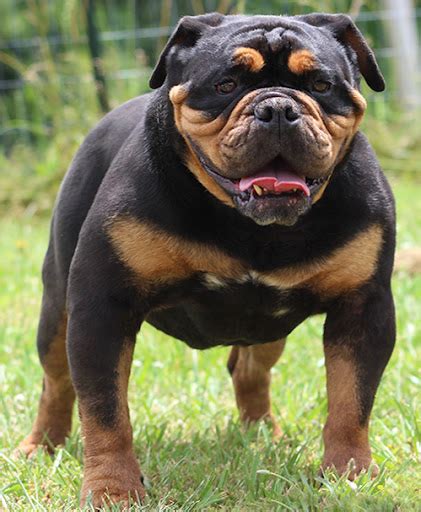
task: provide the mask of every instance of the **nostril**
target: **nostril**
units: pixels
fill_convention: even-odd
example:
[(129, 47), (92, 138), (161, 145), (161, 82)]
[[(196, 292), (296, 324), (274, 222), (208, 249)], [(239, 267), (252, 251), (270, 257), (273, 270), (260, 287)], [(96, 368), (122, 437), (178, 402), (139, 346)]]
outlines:
[(299, 114), (290, 106), (289, 106), (287, 107), (286, 107), (284, 112), (286, 120), (290, 122), (292, 122), (291, 123), (295, 121), (299, 118)]
[(256, 118), (261, 121), (266, 122), (270, 122), (272, 119), (273, 115), (272, 108), (268, 105), (259, 105), (255, 108), (254, 113)]

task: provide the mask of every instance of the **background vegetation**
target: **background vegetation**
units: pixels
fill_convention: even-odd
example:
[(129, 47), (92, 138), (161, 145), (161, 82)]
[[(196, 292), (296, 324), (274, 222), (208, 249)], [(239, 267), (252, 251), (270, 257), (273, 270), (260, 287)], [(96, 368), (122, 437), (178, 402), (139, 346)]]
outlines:
[[(57, 186), (84, 136), (102, 114), (97, 98), (87, 37), (87, 1), (65, 0), (1, 0), (2, 23), (0, 36), (0, 206), (33, 212), (49, 212)], [(417, 122), (418, 112), (402, 113), (393, 78), (394, 53), (389, 47), (387, 37), (388, 20), (378, 0), (303, 0), (289, 1), (273, 0), (259, 1), (199, 0), (94, 0), (95, 21), (102, 53), (101, 66), (105, 75), (108, 99), (111, 108), (134, 96), (146, 91), (151, 68), (171, 29), (181, 15), (196, 14), (217, 9), (223, 12), (301, 13), (317, 10), (358, 13), (358, 23), (375, 50), (388, 83), (387, 92), (379, 95), (368, 90), (364, 91), (369, 100), (369, 110), (364, 126), (386, 169), (396, 173), (415, 174), (421, 157), (421, 123)], [(416, 0), (418, 23), (421, 27), (421, 0)]]
[[(274, 372), (274, 408), (286, 436), (274, 446), (264, 426), (247, 434), (239, 427), (230, 383), (225, 369), (226, 349), (197, 353), (147, 327), (137, 347), (130, 392), (136, 449), (149, 482), (148, 510), (258, 510), (397, 511), (420, 510), (419, 429), (415, 403), (419, 388), (421, 276), (396, 275), (394, 284), (398, 317), (398, 344), (379, 393), (374, 412), (372, 443), (382, 474), (373, 482), (365, 475), (353, 485), (343, 480), (319, 478), (317, 471), (321, 453), (321, 430), (326, 411), (322, 346), (320, 342), (323, 318), (312, 319), (291, 335), (284, 357)], [(0, 510), (76, 510), (81, 476), (81, 443), (78, 421), (68, 442), (52, 459), (41, 453), (32, 461), (11, 460), (12, 450), (30, 429), (40, 391), (41, 375), (34, 343), (41, 293), (40, 268), (48, 237), (48, 216), (60, 181), (84, 136), (104, 112), (99, 105), (88, 44), (87, 12), (88, 0), (1, 0), (0, 59), (0, 285)], [(170, 31), (180, 15), (216, 10), (223, 12), (303, 13), (317, 10), (358, 14), (358, 24), (375, 49), (388, 83), (387, 93), (377, 94), (364, 90), (370, 106), (363, 126), (394, 186), (398, 210), (398, 241), (400, 249), (421, 245), (421, 203), (419, 199), (421, 148), (421, 127), (418, 110), (404, 111), (393, 79), (395, 53), (389, 47), (385, 17), (378, 0), (262, 0), (154, 0), (95, 0), (95, 20), (102, 52), (100, 64), (106, 79), (107, 99), (111, 108), (146, 90), (150, 70)], [(421, 17), (421, 1), (414, 2)]]

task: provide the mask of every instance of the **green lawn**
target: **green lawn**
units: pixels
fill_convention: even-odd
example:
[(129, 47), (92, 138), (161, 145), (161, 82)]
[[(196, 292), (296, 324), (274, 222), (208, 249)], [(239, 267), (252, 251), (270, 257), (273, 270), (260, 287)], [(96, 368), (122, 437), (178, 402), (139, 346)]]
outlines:
[[(371, 442), (376, 461), (381, 467), (380, 477), (372, 481), (365, 475), (352, 484), (342, 479), (322, 479), (317, 475), (322, 453), (321, 432), (326, 413), (326, 401), (321, 337), (323, 318), (314, 318), (290, 335), (284, 355), (273, 373), (273, 399), (275, 412), (286, 436), (274, 445), (264, 425), (245, 433), (238, 423), (230, 379), (225, 368), (227, 349), (215, 349), (202, 353), (194, 351), (146, 326), (139, 337), (130, 386), (130, 399), (136, 451), (148, 481), (148, 499), (144, 510), (192, 510), (263, 511), (267, 510), (382, 511), (421, 510), (419, 436), (416, 420), (416, 399), (421, 379), (419, 369), (421, 337), (421, 276), (414, 278), (402, 274), (395, 276), (394, 286), (398, 318), (398, 338), (396, 348), (379, 390), (371, 425)], [(76, 414), (72, 436), (53, 458), (41, 452), (31, 460), (11, 460), (12, 451), (29, 430), (36, 411), (41, 385), (41, 372), (34, 343), (41, 294), (40, 267), (48, 236), (48, 221), (37, 218), (4, 216), (0, 223), (0, 510), (20, 511), (35, 510), (77, 510), (82, 471), (82, 448), (79, 425)], [(398, 201), (400, 248), (421, 245), (421, 204), (416, 194), (417, 183), (395, 181), (394, 186)]]

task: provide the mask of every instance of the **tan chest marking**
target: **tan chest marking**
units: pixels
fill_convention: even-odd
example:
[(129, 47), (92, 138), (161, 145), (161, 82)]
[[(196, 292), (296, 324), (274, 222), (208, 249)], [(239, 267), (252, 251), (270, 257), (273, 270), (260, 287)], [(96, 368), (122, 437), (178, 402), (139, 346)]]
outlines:
[(245, 265), (240, 261), (211, 246), (186, 240), (164, 232), (151, 225), (129, 217), (115, 219), (108, 231), (113, 246), (123, 263), (135, 273), (144, 286), (150, 284), (177, 281), (191, 277), (194, 273), (205, 272), (213, 274), (222, 280), (238, 278), (245, 273)]
[(267, 273), (261, 274), (261, 280), (266, 284), (283, 288), (306, 287), (318, 294), (325, 297), (332, 297), (357, 288), (369, 280), (376, 270), (378, 259), (382, 244), (382, 228), (377, 225), (372, 225), (366, 230), (360, 233), (341, 247), (337, 249), (327, 257), (302, 265), (297, 265)]
[(113, 221), (108, 230), (109, 237), (116, 252), (123, 263), (133, 271), (143, 288), (155, 284), (173, 282), (191, 277), (196, 273), (208, 274), (207, 280), (211, 279), (214, 285), (225, 286), (227, 281), (241, 282), (244, 276), (253, 273), (254, 279), (272, 287), (285, 289), (297, 287), (306, 287), (323, 296), (331, 297), (357, 288), (369, 279), (375, 271), (382, 242), (382, 228), (375, 224), (332, 253), (328, 257), (305, 264), (296, 265), (269, 272), (256, 272), (243, 262), (212, 246), (186, 240), (164, 232), (149, 224), (129, 217), (121, 217)]

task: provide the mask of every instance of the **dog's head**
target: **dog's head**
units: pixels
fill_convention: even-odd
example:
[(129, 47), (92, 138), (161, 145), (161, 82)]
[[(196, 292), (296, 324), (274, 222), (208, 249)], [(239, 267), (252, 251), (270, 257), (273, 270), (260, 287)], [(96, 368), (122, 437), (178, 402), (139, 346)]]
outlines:
[(378, 92), (384, 89), (384, 81), (371, 50), (351, 19), (347, 16), (318, 14), (290, 17), (266, 16), (225, 16), (215, 13), (202, 16), (182, 18), (162, 54), (149, 83), (154, 89), (166, 83), (174, 112), (175, 123), (186, 144), (185, 163), (201, 183), (217, 197), (261, 225), (273, 224), (292, 225), (320, 199), (336, 166), (343, 159), (365, 111), (366, 103), (358, 88), (361, 73), (370, 87)]

